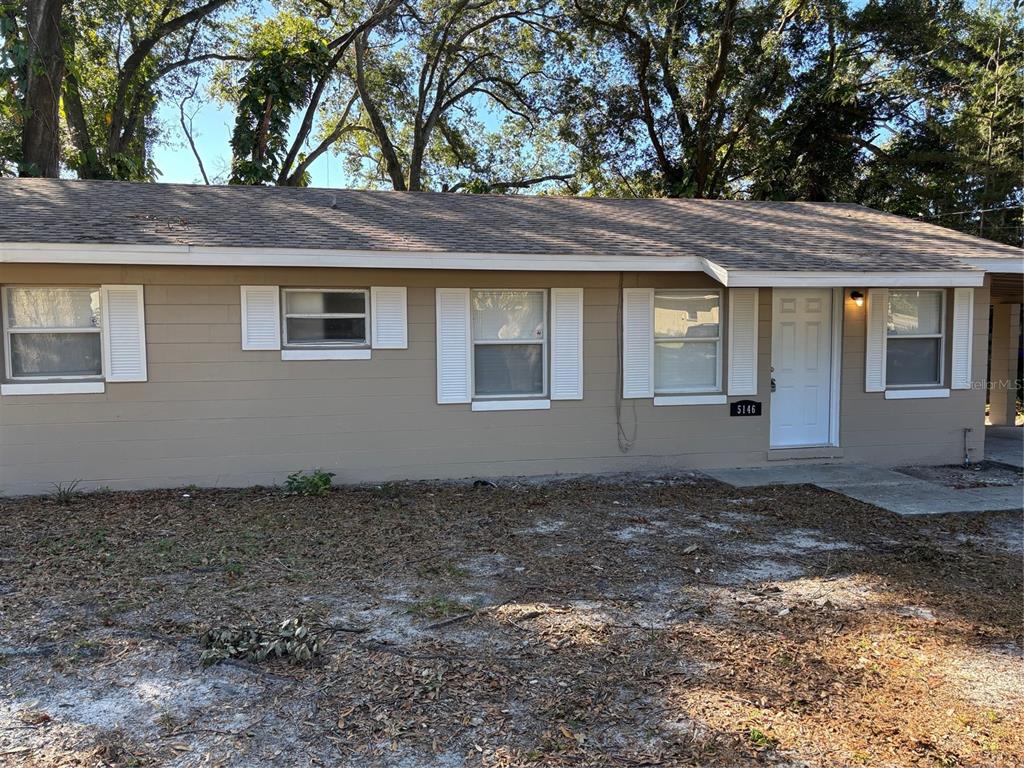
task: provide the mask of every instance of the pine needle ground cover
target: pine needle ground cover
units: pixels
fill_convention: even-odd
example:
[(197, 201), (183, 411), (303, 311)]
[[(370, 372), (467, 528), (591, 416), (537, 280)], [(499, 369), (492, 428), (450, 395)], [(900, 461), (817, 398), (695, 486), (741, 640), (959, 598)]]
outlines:
[(933, 766), (1016, 766), (1024, 763), (1024, 660), (1022, 656), (1022, 519), (1011, 513), (907, 519), (808, 486), (735, 490), (693, 474), (674, 477), (485, 485), (409, 484), (333, 489), (324, 496), (287, 495), (278, 489), (73, 494), (70, 498), (0, 499), (0, 765), (25, 766), (496, 766)]

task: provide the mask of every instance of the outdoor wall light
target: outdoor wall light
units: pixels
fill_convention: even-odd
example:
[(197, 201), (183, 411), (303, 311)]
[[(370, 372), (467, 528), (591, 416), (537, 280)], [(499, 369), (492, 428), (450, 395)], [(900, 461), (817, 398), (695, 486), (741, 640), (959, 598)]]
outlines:
[(855, 290), (850, 292), (850, 297), (857, 307), (862, 307), (864, 304), (864, 294), (859, 291)]

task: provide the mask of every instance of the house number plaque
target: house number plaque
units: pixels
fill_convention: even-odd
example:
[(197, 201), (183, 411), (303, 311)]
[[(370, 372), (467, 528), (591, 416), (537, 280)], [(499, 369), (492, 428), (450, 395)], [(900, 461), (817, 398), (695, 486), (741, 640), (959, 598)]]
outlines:
[(762, 405), (761, 401), (745, 400), (730, 403), (730, 416), (734, 417), (743, 416), (762, 416)]

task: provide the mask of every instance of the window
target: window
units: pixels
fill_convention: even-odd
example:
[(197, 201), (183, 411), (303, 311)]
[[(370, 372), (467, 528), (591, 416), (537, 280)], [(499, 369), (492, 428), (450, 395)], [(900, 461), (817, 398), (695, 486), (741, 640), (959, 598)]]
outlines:
[(887, 320), (886, 361), (886, 386), (902, 386), (941, 385), (942, 379), (944, 324), (944, 301), (945, 291), (941, 290), (889, 290), (889, 300)]
[(539, 397), (546, 395), (547, 363), (547, 293), (542, 290), (473, 290), (471, 294), (471, 305), (473, 356), (473, 391), (476, 398)]
[(284, 344), (290, 347), (332, 347), (365, 346), (368, 342), (368, 291), (348, 289), (284, 289)]
[(99, 289), (86, 287), (23, 287), (11, 286), (3, 291), (3, 311), (6, 373), (11, 380), (28, 380), (78, 378), (97, 378), (102, 376), (102, 351)]
[(677, 291), (655, 291), (654, 303), (654, 394), (674, 394), (721, 391), (721, 334), (720, 317), (721, 295), (718, 291), (695, 290)]

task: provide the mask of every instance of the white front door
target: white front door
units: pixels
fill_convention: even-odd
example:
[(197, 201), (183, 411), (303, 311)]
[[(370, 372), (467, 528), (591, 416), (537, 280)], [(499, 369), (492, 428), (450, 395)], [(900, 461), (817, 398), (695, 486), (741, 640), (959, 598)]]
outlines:
[(830, 441), (832, 317), (832, 289), (777, 289), (773, 290), (772, 368), (773, 390), (771, 394), (770, 424), (772, 448), (828, 445)]

